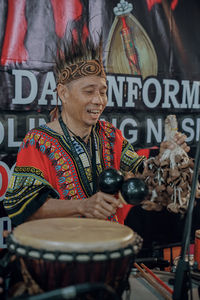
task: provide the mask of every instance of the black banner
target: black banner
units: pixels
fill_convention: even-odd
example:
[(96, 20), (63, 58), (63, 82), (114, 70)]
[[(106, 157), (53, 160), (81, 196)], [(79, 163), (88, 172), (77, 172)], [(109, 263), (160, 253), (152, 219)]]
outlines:
[(49, 111), (56, 105), (55, 78), (53, 69), (56, 50), (56, 42), (60, 39), (67, 39), (71, 34), (75, 37), (79, 31), (85, 39), (90, 34), (94, 40), (98, 40), (99, 34), (103, 29), (104, 64), (107, 73), (108, 87), (108, 104), (101, 118), (111, 122), (122, 130), (123, 134), (134, 146), (136, 150), (156, 146), (164, 139), (164, 121), (167, 115), (176, 114), (180, 130), (187, 135), (187, 142), (194, 150), (200, 135), (200, 99), (199, 95), (200, 61), (199, 57), (200, 37), (198, 30), (200, 23), (200, 2), (196, 0), (131, 0), (127, 1), (121, 0), (42, 0), (0, 0), (0, 139), (0, 200), (3, 199), (16, 157), (17, 150), (27, 131), (49, 120)]

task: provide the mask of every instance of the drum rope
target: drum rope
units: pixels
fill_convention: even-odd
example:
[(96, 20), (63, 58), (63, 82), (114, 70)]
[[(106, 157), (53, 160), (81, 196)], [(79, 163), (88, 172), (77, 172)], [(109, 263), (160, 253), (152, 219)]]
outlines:
[(44, 292), (35, 281), (32, 277), (27, 269), (27, 268), (24, 261), (22, 257), (20, 257), (21, 270), (22, 276), (24, 281), (29, 295), (32, 295), (42, 293)]

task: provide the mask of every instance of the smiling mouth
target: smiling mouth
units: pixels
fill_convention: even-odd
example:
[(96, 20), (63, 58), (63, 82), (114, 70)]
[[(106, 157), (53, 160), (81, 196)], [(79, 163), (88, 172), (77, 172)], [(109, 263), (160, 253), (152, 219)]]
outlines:
[(101, 110), (88, 110), (86, 111), (92, 114), (96, 114), (96, 115), (101, 113)]

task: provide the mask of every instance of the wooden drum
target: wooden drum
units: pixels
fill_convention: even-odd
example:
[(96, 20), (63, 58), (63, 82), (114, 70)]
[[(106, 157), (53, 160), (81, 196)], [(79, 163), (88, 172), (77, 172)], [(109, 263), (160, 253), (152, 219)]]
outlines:
[(141, 248), (142, 244), (142, 239), (128, 227), (117, 223), (107, 221), (81, 218), (55, 218), (53, 219), (46, 219), (31, 221), (20, 225), (14, 229), (13, 233), (9, 235), (7, 243), (9, 251), (24, 261), (26, 268), (31, 276), (43, 291), (47, 291), (72, 285), (88, 282), (102, 282), (112, 287), (120, 297), (128, 285), (128, 280), (133, 261), (135, 256)]

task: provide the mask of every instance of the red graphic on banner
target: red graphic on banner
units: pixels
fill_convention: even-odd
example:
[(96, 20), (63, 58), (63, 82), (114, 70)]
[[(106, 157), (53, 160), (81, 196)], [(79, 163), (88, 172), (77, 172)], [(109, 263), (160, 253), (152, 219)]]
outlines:
[(153, 6), (157, 3), (161, 3), (163, 1), (161, 0), (146, 0), (147, 2), (148, 10), (151, 10)]
[(83, 41), (85, 42), (89, 34), (89, 32), (88, 28), (86, 24), (84, 24), (82, 34)]
[[(163, 0), (146, 0), (147, 2), (148, 10), (150, 11), (155, 4), (158, 3), (162, 3)], [(173, 11), (176, 7), (178, 3), (178, 0), (173, 0), (171, 3), (171, 8)]]
[(178, 0), (173, 0), (171, 4), (171, 9), (174, 10), (178, 3)]
[(7, 189), (8, 183), (8, 174), (6, 168), (5, 169), (4, 165), (0, 165), (0, 200), (1, 198), (5, 193)]
[[(85, 42), (89, 34), (89, 32), (88, 28), (86, 24), (84, 24), (82, 31), (82, 38), (83, 42)], [(78, 39), (78, 33), (76, 28), (75, 27), (72, 31), (72, 36), (75, 41), (79, 40)]]
[(53, 9), (55, 24), (55, 30), (57, 35), (61, 38), (64, 36), (66, 29), (67, 23), (70, 21), (72, 21), (80, 17), (82, 13), (82, 5), (80, 2), (80, 0), (67, 0), (69, 1), (63, 0), (58, 0), (60, 1), (55, 0), (51, 0), (52, 5)]
[(27, 60), (28, 56), (27, 52), (24, 45), (24, 39), (26, 34), (27, 28), (27, 22), (25, 16), (25, 8), (26, 0), (8, 0), (8, 11), (6, 27), (4, 40), (2, 49), (1, 64), (4, 65), (11, 63), (16, 63), (16, 62), (20, 63)]

